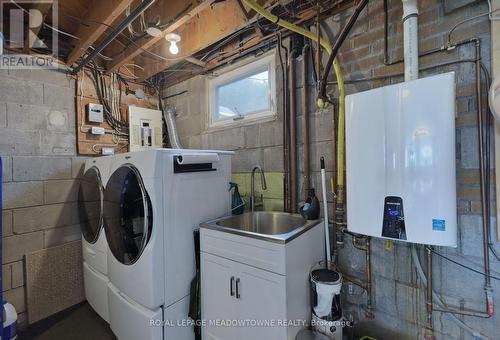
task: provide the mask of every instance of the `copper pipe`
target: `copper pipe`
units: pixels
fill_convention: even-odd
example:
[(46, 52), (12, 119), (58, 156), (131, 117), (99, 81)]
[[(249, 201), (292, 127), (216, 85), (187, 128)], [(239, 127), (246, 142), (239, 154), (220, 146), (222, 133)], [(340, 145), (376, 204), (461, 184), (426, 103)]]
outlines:
[(289, 113), (289, 135), (290, 143), (289, 147), (290, 165), (290, 213), (297, 213), (298, 209), (298, 203), (297, 196), (298, 192), (297, 185), (297, 140), (296, 136), (297, 132), (297, 126), (296, 121), (297, 117), (296, 106), (296, 74), (294, 62), (298, 53), (296, 50), (292, 50), (289, 57)]
[(303, 117), (302, 122), (303, 144), (303, 173), (304, 189), (303, 196), (304, 202), (308, 196), (308, 192), (310, 188), (310, 161), (309, 128), (308, 96), (308, 90), (307, 86), (308, 80), (308, 55), (310, 48), (309, 44), (304, 44), (302, 51), (302, 90), (301, 94), (302, 102), (302, 113)]
[(365, 290), (367, 290), (367, 285), (359, 279), (353, 277), (349, 275), (342, 273), (342, 277), (347, 281), (356, 285)]
[(432, 248), (429, 246), (426, 247), (427, 253), (426, 259), (427, 271), (427, 281), (428, 281), (426, 293), (426, 299), (427, 321), (427, 327), (429, 332), (431, 337), (433, 333), (433, 321), (432, 317), (433, 309), (433, 282), (432, 277), (433, 279), (432, 270)]
[[(278, 51), (279, 55), (282, 74), (282, 89), (283, 97), (282, 95), (283, 105), (282, 109), (283, 121), (283, 150), (284, 172), (284, 178), (283, 182), (284, 186), (283, 190), (284, 200), (284, 211), (289, 212), (289, 158), (288, 156), (289, 154), (288, 147), (289, 149), (288, 134), (288, 78), (287, 74), (288, 60), (288, 48), (283, 45), (282, 35), (281, 31), (278, 37)], [(282, 50), (284, 50), (284, 64), (282, 57)]]
[(373, 312), (372, 299), (372, 284), (371, 261), (371, 238), (367, 237), (365, 245), (366, 259), (366, 281), (367, 303), (367, 311), (366, 316), (369, 320), (374, 318)]

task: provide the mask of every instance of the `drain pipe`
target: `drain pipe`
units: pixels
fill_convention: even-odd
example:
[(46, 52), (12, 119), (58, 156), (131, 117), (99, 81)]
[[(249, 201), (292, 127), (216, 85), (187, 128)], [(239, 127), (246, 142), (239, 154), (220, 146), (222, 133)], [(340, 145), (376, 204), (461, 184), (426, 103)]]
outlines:
[(307, 87), (308, 79), (308, 55), (310, 47), (310, 44), (304, 44), (302, 51), (302, 87), (301, 91), (302, 105), (302, 113), (303, 117), (302, 122), (303, 146), (303, 168), (304, 176), (303, 174), (304, 190), (303, 194), (304, 202), (308, 196), (308, 192), (310, 188), (310, 157), (309, 134), (309, 123), (308, 100), (308, 91)]
[(417, 0), (402, 0), (403, 6), (403, 17), (404, 49), (404, 67), (405, 81), (408, 81), (418, 79), (419, 70), (418, 55), (418, 9)]
[(298, 54), (297, 48), (293, 48), (289, 56), (289, 107), (290, 113), (289, 117), (290, 141), (290, 213), (297, 213), (298, 209), (298, 205), (297, 174), (298, 173), (297, 166), (297, 131), (296, 96), (296, 71), (294, 62)]

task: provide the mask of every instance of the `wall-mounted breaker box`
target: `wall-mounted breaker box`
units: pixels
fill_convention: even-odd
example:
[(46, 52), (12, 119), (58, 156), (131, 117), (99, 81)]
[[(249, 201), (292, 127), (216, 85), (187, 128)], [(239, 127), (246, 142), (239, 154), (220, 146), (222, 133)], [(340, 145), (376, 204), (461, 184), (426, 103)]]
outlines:
[(103, 123), (104, 121), (104, 112), (103, 105), (94, 103), (90, 103), (86, 105), (86, 113), (88, 122), (97, 123)]
[(455, 134), (455, 81), (454, 72), (439, 75), (380, 88), (346, 96), (346, 136), (347, 220), (348, 230), (360, 234), (415, 243), (457, 247), (457, 232)]
[(135, 106), (129, 106), (129, 120), (130, 138), (129, 142), (130, 146), (130, 151), (135, 151), (156, 148), (162, 148), (163, 144), (163, 128), (162, 115), (161, 111), (137, 107)]

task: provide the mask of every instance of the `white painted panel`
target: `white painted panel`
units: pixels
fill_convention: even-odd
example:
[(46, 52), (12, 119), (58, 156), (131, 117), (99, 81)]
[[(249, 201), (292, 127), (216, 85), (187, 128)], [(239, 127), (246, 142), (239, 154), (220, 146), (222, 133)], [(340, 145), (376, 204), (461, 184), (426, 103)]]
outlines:
[[(447, 246), (456, 246), (457, 241), (455, 150), (455, 93), (454, 72), (384, 87), (347, 96), (346, 119), (347, 207), (348, 229), (353, 232), (377, 237), (394, 238), (409, 242)], [(401, 221), (397, 212), (391, 210), (401, 206), (404, 217), (404, 232), (396, 236), (383, 230), (384, 211)], [(399, 199), (390, 199), (386, 206), (385, 199), (392, 196)]]

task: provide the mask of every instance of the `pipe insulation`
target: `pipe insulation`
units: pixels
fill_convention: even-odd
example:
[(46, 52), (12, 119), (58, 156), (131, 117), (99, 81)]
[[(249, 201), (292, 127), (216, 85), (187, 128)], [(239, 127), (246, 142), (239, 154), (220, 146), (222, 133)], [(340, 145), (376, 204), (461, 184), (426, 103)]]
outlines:
[(419, 69), (419, 64), (418, 57), (419, 59), (418, 46), (418, 9), (417, 0), (402, 0), (403, 6), (403, 23), (404, 45), (404, 67), (405, 81), (408, 81), (418, 79)]

